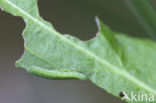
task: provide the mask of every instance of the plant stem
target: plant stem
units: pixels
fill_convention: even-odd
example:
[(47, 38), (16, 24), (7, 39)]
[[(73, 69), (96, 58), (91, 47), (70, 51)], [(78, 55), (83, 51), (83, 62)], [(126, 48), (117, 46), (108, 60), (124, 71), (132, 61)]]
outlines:
[(129, 7), (130, 7), (132, 12), (136, 15), (137, 19), (139, 20), (141, 24), (147, 32), (149, 36), (150, 35), (152, 38), (152, 39), (156, 40), (156, 13), (150, 4), (148, 0), (124, 0)]

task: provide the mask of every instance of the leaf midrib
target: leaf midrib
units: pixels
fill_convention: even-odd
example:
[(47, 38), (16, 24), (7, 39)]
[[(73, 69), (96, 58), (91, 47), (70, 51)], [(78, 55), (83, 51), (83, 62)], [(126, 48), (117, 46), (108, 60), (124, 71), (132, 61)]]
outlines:
[[(73, 46), (77, 49), (85, 53), (93, 58), (97, 61), (98, 61), (102, 64), (105, 65), (111, 69), (114, 73), (119, 74), (124, 77), (128, 79), (133, 82), (140, 87), (143, 88), (152, 93), (155, 95), (156, 95), (156, 91), (152, 88), (139, 80), (130, 75), (127, 71), (121, 71), (121, 69), (120, 69), (117, 67), (116, 67), (110, 63), (101, 58), (97, 56), (93, 53), (89, 51), (85, 50), (85, 49), (79, 46), (73, 42), (62, 36), (57, 32), (43, 23), (41, 22), (40, 21), (29, 14), (22, 9), (18, 7), (13, 3), (7, 0), (2, 0), (6, 3), (10, 6), (11, 6), (21, 13), (21, 14), (26, 16), (27, 17), (35, 23), (47, 30), (51, 32), (51, 33), (60, 37), (60, 39), (61, 39), (67, 43)], [(41, 56), (40, 58), (42, 58)]]

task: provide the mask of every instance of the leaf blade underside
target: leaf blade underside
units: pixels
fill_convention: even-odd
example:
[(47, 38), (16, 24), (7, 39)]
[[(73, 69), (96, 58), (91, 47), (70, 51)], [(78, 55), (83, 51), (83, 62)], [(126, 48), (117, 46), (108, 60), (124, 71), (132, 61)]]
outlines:
[[(97, 36), (93, 39), (85, 42), (78, 39), (74, 37), (67, 35), (62, 35), (53, 28), (51, 24), (43, 20), (39, 15), (37, 4), (37, 0), (0, 0), (0, 5), (5, 11), (10, 13), (16, 16), (21, 16), (26, 23), (26, 27), (23, 33), (23, 35), (25, 42), (25, 52), (21, 59), (16, 62), (17, 66), (21, 67), (35, 75), (37, 68), (38, 70), (37, 76), (44, 78), (48, 78), (46, 74), (51, 77), (53, 77), (48, 79), (62, 78), (67, 79), (65, 78), (84, 79), (88, 79), (98, 86), (102, 88), (108, 92), (118, 97), (121, 91), (125, 91), (129, 96), (132, 91), (137, 93), (138, 92), (156, 95), (156, 75), (155, 77), (156, 69), (154, 65), (156, 58), (156, 44), (149, 40), (144, 40), (136, 39), (126, 36), (122, 34), (113, 32), (99, 21), (98, 20), (99, 31)], [(43, 69), (46, 72), (42, 72)]]

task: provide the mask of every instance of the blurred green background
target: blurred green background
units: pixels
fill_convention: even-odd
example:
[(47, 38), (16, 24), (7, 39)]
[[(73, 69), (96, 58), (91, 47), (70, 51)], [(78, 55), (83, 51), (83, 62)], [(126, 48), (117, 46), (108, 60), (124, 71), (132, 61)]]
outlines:
[[(46, 80), (34, 77), (28, 74), (24, 70), (15, 67), (15, 60), (19, 59), (23, 52), (24, 51), (23, 44), (22, 32), (25, 26), (25, 25), (22, 19), (18, 17), (14, 17), (7, 13), (0, 11), (0, 103), (122, 103), (121, 100), (109, 94), (88, 81), (70, 80)], [(62, 33), (69, 34), (73, 35), (80, 38), (82, 40), (86, 40), (90, 39), (94, 37), (97, 31), (97, 27), (94, 19), (96, 15), (107, 25), (114, 31), (121, 32), (125, 33), (134, 37), (138, 37), (142, 38), (145, 37), (149, 38), (147, 34), (140, 24), (138, 22), (133, 14), (129, 10), (127, 6), (122, 0), (39, 0), (39, 7), (41, 16), (46, 20), (51, 22), (58, 31)], [(156, 5), (156, 0), (149, 0), (153, 6)]]

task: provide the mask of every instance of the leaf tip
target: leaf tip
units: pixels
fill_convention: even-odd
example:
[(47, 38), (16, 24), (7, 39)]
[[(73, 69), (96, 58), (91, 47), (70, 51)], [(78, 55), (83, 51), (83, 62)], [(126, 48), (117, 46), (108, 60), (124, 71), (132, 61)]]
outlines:
[(99, 32), (100, 30), (101, 27), (100, 26), (100, 20), (98, 16), (95, 16), (95, 21)]

